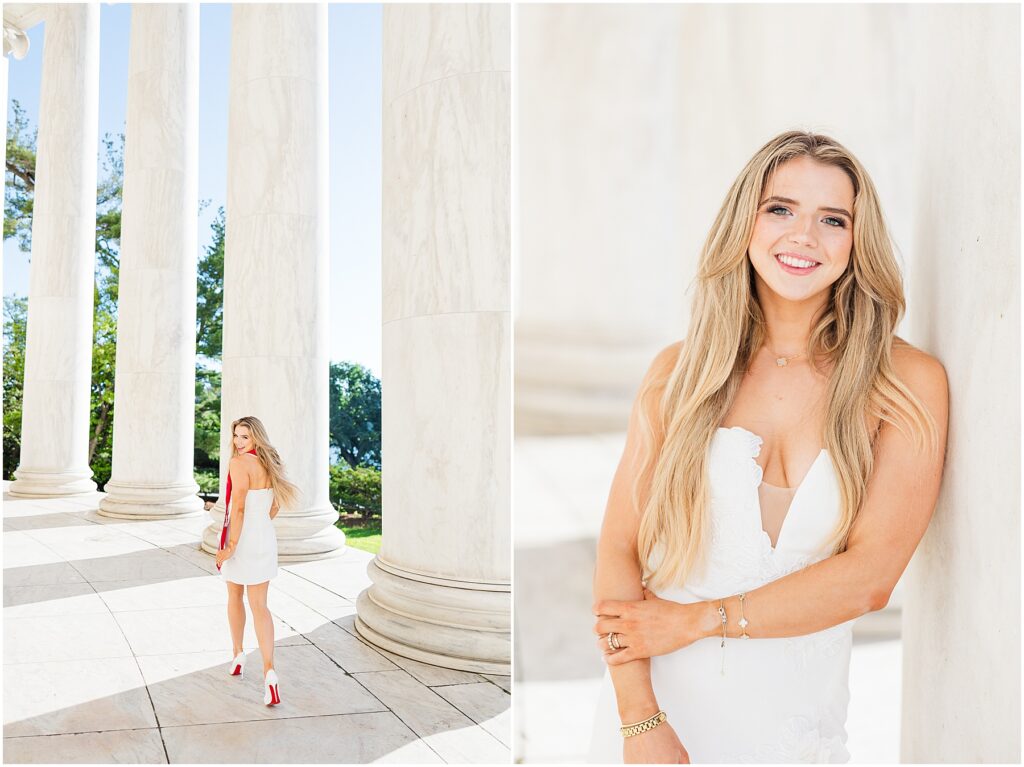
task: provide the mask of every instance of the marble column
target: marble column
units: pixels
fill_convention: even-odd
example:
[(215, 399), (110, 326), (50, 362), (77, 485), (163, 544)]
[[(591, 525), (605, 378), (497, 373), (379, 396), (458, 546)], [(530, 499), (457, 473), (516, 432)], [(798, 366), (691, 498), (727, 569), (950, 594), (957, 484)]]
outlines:
[(20, 462), (9, 492), (23, 496), (65, 496), (95, 491), (88, 462), (92, 351), (99, 72), (99, 8), (97, 4), (54, 4), (47, 8), (40, 97), (35, 196), (33, 220)]
[(128, 79), (113, 438), (112, 474), (99, 513), (115, 517), (155, 519), (202, 513), (203, 507), (194, 478), (195, 320), (198, 196), (198, 79), (199, 7), (186, 4), (133, 5)]
[[(301, 495), (297, 509), (283, 509), (275, 520), (281, 561), (290, 563), (343, 553), (344, 535), (334, 524), (339, 516), (329, 501), (328, 342), (328, 179), (327, 4), (234, 4), (232, 18), (224, 306), (221, 487), (225, 484), (230, 455), (231, 421), (250, 414), (261, 419)], [(211, 512), (213, 523), (204, 533), (203, 549), (215, 552), (223, 518), (223, 505), (220, 501)]]
[(519, 254), (516, 279), (515, 403), (516, 433), (573, 433), (624, 429), (637, 384), (657, 350), (683, 336), (685, 319), (687, 275), (697, 258), (681, 247), (684, 188), (681, 106), (684, 88), (677, 66), (682, 9), (674, 5), (636, 6), (628, 5), (523, 5), (518, 9), (519, 155)]
[(908, 305), (919, 307), (904, 337), (937, 356), (943, 362), (950, 387), (949, 433), (942, 486), (933, 517), (904, 576), (906, 588), (903, 624), (900, 763), (1021, 763), (1021, 421), (1020, 404), (1021, 142), (1020, 5), (974, 5), (908, 6), (906, 26), (898, 30), (901, 56), (914, 84), (911, 121), (904, 125), (911, 149), (899, 158), (914, 187), (911, 214), (915, 247), (906, 255), (919, 278), (908, 285)]
[(446, 667), (507, 675), (510, 668), (510, 469), (511, 406), (510, 291), (510, 9), (501, 5), (390, 5), (384, 7), (383, 182), (383, 534), (381, 551), (368, 567), (373, 584), (358, 597), (356, 628), (367, 641), (403, 656)]

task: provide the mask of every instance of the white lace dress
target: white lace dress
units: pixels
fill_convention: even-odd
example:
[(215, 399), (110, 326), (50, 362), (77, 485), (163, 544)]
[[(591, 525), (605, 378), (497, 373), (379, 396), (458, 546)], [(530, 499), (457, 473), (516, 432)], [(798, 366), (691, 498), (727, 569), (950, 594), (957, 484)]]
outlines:
[[(651, 660), (652, 685), (660, 705), (694, 763), (748, 763), (752, 762), (841, 763), (849, 761), (845, 724), (849, 694), (848, 680), (853, 620), (819, 632), (793, 638), (728, 638), (723, 651), (720, 637), (702, 639), (683, 649)], [(709, 451), (712, 532), (707, 570), (701, 579), (691, 578), (685, 586), (658, 591), (658, 596), (685, 604), (749, 591), (831, 555), (824, 547), (840, 516), (840, 489), (828, 452), (822, 450), (795, 492), (774, 548), (762, 526), (758, 490), (763, 473), (755, 458), (760, 454), (761, 438), (743, 428), (718, 428)], [(606, 670), (597, 706), (589, 762), (622, 762), (622, 743), (613, 685)]]

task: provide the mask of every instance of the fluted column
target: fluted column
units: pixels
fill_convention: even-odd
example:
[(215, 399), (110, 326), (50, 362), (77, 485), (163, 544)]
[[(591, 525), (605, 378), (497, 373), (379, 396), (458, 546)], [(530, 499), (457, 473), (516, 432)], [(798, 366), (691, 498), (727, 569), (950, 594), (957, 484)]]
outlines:
[(102, 515), (133, 518), (163, 518), (202, 513), (203, 506), (194, 477), (195, 341), (198, 139), (198, 6), (183, 4), (135, 5), (132, 9), (127, 102), (115, 389), (112, 475), (99, 508)]
[(9, 492), (25, 496), (65, 496), (95, 491), (88, 462), (93, 316), (98, 100), (99, 5), (91, 4), (55, 4), (47, 8), (41, 82), (26, 349), (20, 462)]
[(509, 248), (510, 220), (510, 10), (502, 5), (396, 5), (384, 7), (383, 226), (383, 534), (381, 551), (368, 568), (374, 584), (358, 597), (356, 630), (369, 642), (407, 657), (454, 668), (507, 675), (510, 662), (510, 363)]
[[(283, 509), (275, 520), (281, 562), (315, 559), (343, 552), (344, 534), (334, 526), (339, 514), (330, 504), (328, 489), (328, 187), (327, 16), (325, 4), (235, 4), (232, 19), (224, 305), (224, 334), (221, 419), (225, 450), (230, 450), (230, 424), (237, 418), (252, 414), (262, 420), (302, 496), (297, 509)], [(224, 509), (219, 502), (212, 512), (213, 522), (204, 535), (204, 549), (215, 551)], [(225, 483), (230, 452), (221, 456), (221, 486)]]

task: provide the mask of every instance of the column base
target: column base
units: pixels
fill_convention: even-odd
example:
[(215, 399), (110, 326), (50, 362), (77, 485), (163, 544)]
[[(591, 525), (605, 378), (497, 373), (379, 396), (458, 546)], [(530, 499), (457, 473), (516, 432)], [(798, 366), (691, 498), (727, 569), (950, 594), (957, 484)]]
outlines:
[(374, 584), (358, 596), (356, 628), (359, 634), (370, 643), (399, 655), (430, 664), (471, 672), (505, 675), (511, 674), (511, 613), (510, 584), (450, 580), (407, 571), (381, 559), (379, 554), (369, 564), (368, 573)]
[(97, 492), (97, 484), (91, 480), (92, 471), (78, 472), (47, 472), (35, 471), (19, 468), (14, 473), (15, 480), (10, 483), (8, 492), (14, 496), (29, 497), (63, 497), (89, 494)]
[(111, 480), (104, 488), (106, 496), (100, 503), (98, 513), (103, 516), (130, 519), (163, 519), (195, 516), (204, 512), (204, 503), (197, 495), (199, 488), (195, 482), (175, 485), (146, 485), (118, 482)]
[[(330, 507), (328, 510), (302, 512), (294, 514), (282, 512), (273, 520), (278, 540), (278, 561), (282, 564), (319, 560), (343, 555), (345, 551), (345, 533), (332, 524), (337, 518), (337, 511)], [(208, 512), (214, 521), (204, 530), (201, 546), (203, 551), (215, 555), (218, 549), (223, 522), (224, 506), (219, 502)]]

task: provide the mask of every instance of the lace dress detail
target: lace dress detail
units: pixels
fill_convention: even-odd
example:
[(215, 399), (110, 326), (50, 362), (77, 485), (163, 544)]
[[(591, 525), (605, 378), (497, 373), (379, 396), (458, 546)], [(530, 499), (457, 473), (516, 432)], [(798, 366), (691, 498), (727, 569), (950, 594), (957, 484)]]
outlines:
[[(806, 636), (751, 640), (728, 639), (723, 651), (720, 638), (702, 639), (672, 654), (651, 658), (651, 676), (657, 698), (694, 762), (761, 763), (843, 763), (851, 759), (846, 747), (845, 719), (849, 697), (848, 677), (853, 620)], [(763, 439), (744, 428), (718, 428), (709, 449), (710, 531), (705, 569), (689, 578), (685, 585), (659, 590), (658, 596), (683, 603), (712, 600), (752, 590), (830, 556), (828, 542), (841, 514), (839, 484), (828, 453), (823, 449), (794, 493), (774, 546), (763, 528), (758, 488), (763, 478), (758, 460)], [(597, 708), (589, 762), (622, 762), (622, 747), (614, 691), (606, 672)], [(655, 565), (663, 552), (656, 549), (650, 562)]]

